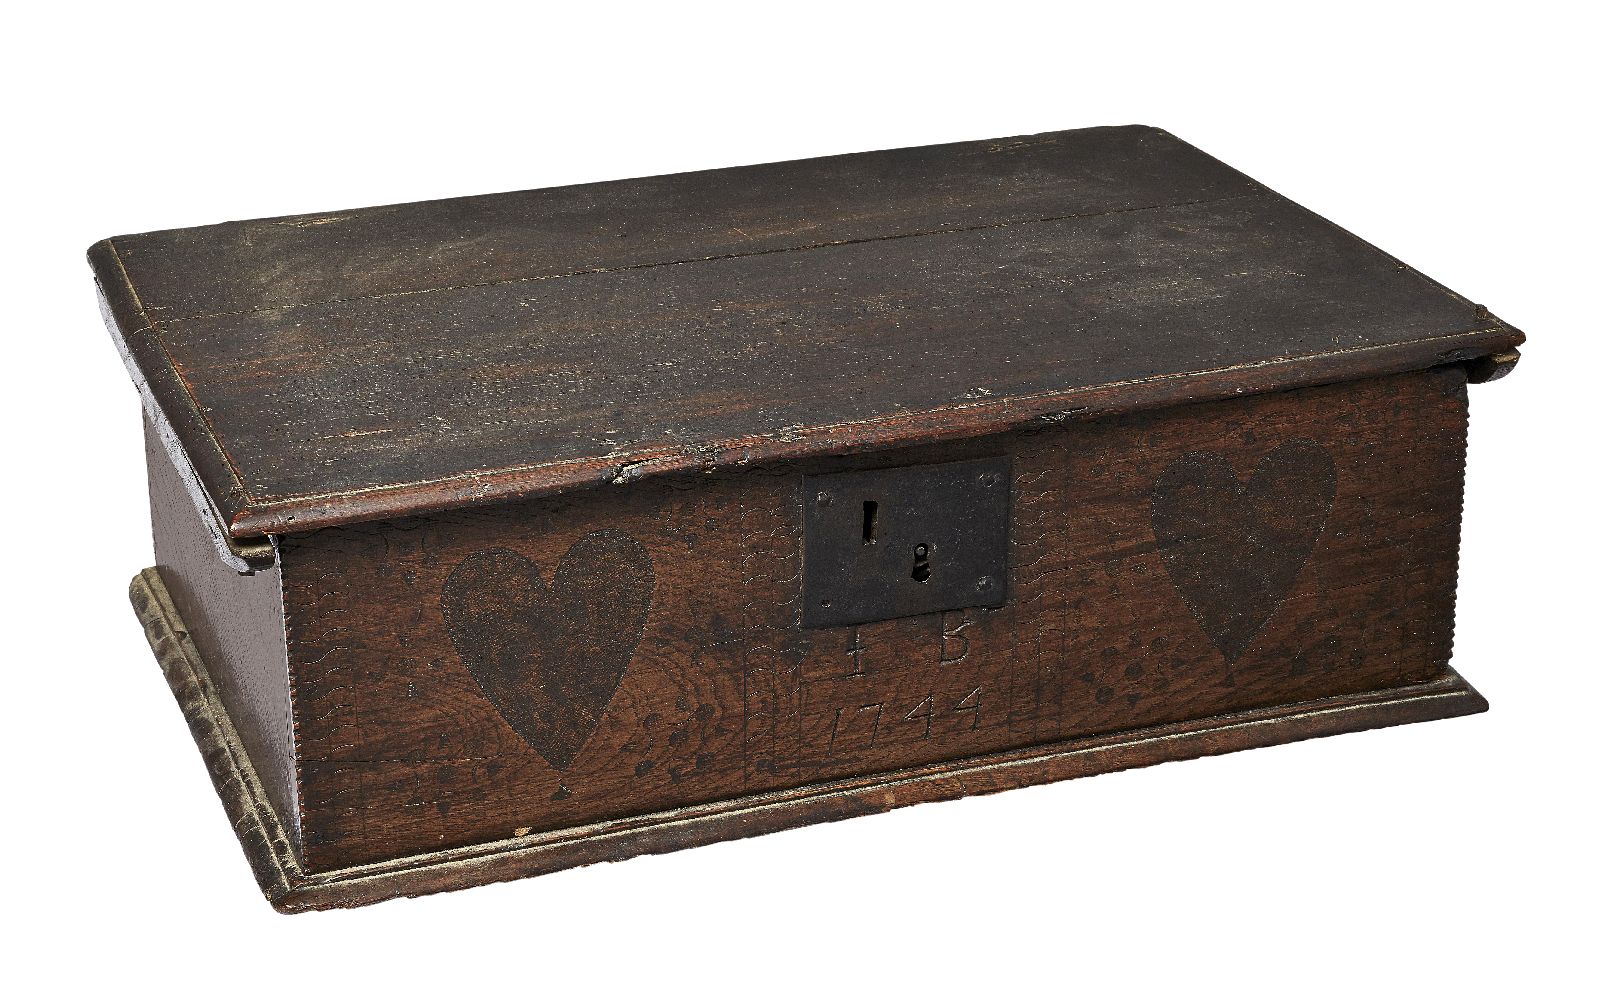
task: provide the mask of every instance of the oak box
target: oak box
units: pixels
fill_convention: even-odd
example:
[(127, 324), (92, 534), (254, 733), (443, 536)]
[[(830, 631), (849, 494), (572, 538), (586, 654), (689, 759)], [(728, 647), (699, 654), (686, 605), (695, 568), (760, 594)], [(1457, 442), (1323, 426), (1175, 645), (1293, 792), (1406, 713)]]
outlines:
[(1449, 667), (1469, 384), (1507, 372), (1523, 336), (1487, 311), (1159, 129), (1121, 126), (115, 237), (89, 251), (110, 326), (143, 397), (157, 564), (134, 578), (131, 597), (266, 895), (282, 910), (354, 905), (1130, 766), (1483, 710), (1486, 703)]

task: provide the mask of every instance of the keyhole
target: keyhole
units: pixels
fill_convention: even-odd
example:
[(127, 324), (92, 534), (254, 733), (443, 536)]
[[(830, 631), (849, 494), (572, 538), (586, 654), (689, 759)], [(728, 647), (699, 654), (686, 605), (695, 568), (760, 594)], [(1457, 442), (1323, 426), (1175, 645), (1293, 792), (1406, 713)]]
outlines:
[(925, 543), (919, 543), (914, 550), (914, 561), (911, 575), (917, 582), (925, 582), (929, 579), (931, 572), (928, 560), (929, 546)]
[(869, 500), (863, 502), (862, 529), (862, 544), (869, 545), (874, 544), (876, 532), (878, 515), (878, 502)]

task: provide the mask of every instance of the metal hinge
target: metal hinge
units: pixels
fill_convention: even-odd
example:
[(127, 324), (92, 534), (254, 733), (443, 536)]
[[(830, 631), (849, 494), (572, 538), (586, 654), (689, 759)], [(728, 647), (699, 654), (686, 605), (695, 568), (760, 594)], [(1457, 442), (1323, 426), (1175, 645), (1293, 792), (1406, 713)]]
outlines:
[(1489, 382), (1502, 378), (1510, 373), (1516, 366), (1520, 358), (1519, 350), (1512, 348), (1504, 351), (1466, 361), (1464, 365), (1467, 381), (1473, 384)]

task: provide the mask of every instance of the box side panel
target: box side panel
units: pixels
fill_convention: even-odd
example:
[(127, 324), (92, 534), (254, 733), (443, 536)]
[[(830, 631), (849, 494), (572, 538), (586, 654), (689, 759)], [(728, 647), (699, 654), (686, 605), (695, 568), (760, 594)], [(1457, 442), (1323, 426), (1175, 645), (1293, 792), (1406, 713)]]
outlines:
[[(281, 552), (299, 721), (305, 864), (315, 871), (823, 781), (1266, 706), (1424, 682), (1443, 675), (1450, 651), (1465, 430), (1464, 380), (1458, 370), (1440, 370), (1081, 423), (933, 447), (650, 482), (513, 505), (286, 537)], [(800, 628), (803, 474), (1002, 455), (1013, 459), (1009, 597), (1006, 605), (834, 628)]]
[(210, 670), (218, 694), (229, 713), (272, 804), (294, 836), (298, 834), (298, 797), (296, 793), (289, 675), (285, 644), (280, 573), (276, 566), (245, 577), (221, 561), (202, 519), (162, 442), (145, 417), (146, 452), (156, 561), (166, 588)]

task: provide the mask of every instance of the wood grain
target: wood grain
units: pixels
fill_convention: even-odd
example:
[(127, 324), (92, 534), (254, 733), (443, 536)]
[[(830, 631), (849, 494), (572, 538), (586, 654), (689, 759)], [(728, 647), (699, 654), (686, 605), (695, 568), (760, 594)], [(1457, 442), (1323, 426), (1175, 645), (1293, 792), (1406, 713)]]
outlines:
[(597, 484), (1002, 433), (1060, 419), (1403, 371), (1505, 352), (1522, 340), (1518, 331), (1376, 249), (1155, 128), (1091, 130), (114, 238), (90, 250), (118, 339), (185, 448), (232, 535), (243, 538), (531, 497)]
[(922, 803), (991, 793), (1020, 786), (1367, 729), (1483, 712), (1487, 702), (1451, 669), (1431, 682), (1053, 744), (1037, 750), (992, 755), (858, 779), (849, 779), (557, 831), (324, 872), (307, 872), (259, 782), (184, 620), (172, 605), (158, 570), (150, 568), (135, 576), (128, 591), (152, 649), (179, 704), (260, 887), (273, 906), (286, 913), (353, 906), (553, 872), (569, 867), (670, 851)]
[(1239, 482), (1228, 458), (1215, 452), (1194, 451), (1165, 467), (1151, 494), (1151, 522), (1168, 578), (1217, 648), (1231, 661), (1243, 653), (1286, 598), (1320, 536), (1335, 499), (1336, 462), (1324, 447), (1311, 441), (1290, 441), (1263, 456), (1246, 486)]
[(1212, 200), (1258, 191), (1245, 176), (1156, 128), (1110, 127), (844, 155), (553, 188), (257, 220), (117, 237), (115, 243), (151, 315), (157, 319), (291, 307), (311, 303), (410, 294), (442, 286), (479, 285), (590, 272), (662, 266), (685, 260), (752, 255), (819, 246)]
[[(705, 477), (671, 477), (523, 503), (305, 533), (280, 540), (294, 690), (304, 870), (312, 873), (836, 781), (1204, 717), (1436, 681), (1449, 661), (1465, 428), (1464, 375), (1452, 368), (876, 454), (786, 463)], [(1014, 466), (1010, 597), (1005, 606), (830, 629), (799, 628), (801, 510), (798, 484), (804, 473), (1009, 454)], [(593, 532), (621, 532), (647, 550), (654, 583), (640, 638), (595, 729), (557, 768), (501, 714), (450, 638), (447, 581), (463, 564), (495, 550), (516, 553), (558, 592), (567, 554)], [(1331, 507), (1267, 506), (1247, 531), (1218, 527), (1238, 545), (1293, 556), (1264, 577), (1280, 602), (1258, 627), (1218, 631), (1183, 596), (1170, 567), (1209, 560), (1218, 586), (1259, 586), (1258, 570), (1193, 529), (1156, 534), (1161, 477), (1198, 457), (1244, 484), (1272, 481), (1272, 463), (1310, 445), (1336, 469)]]
[[(1161, 130), (1130, 125), (114, 237), (89, 250), (106, 316), (146, 406), (157, 566), (135, 577), (129, 593), (264, 890), (280, 909), (351, 905), (1163, 760), (1483, 710), (1486, 703), (1449, 669), (1469, 382), (1511, 370), (1523, 335), (1480, 307)], [(873, 472), (847, 505), (893, 516), (805, 528), (806, 477)], [(805, 590), (827, 563), (889, 611), (803, 616)], [(994, 459), (981, 513), (957, 516), (925, 467)], [(967, 520), (986, 529), (981, 571), (935, 576), (966, 538), (920, 536)], [(962, 604), (969, 589), (992, 606), (868, 620)], [(895, 571), (887, 543), (919, 556)]]
[(636, 650), (654, 595), (654, 573), (646, 548), (623, 532), (599, 530), (581, 538), (562, 556), (552, 584), (547, 585), (538, 564), (505, 547), (482, 550), (464, 558), (446, 578), (440, 603), (453, 649), (506, 722), (556, 770), (566, 770), (598, 726)]
[(210, 666), (217, 692), (275, 810), (283, 817), (292, 836), (297, 836), (299, 817), (289, 667), (284, 638), (284, 615), (279, 568), (272, 566), (246, 576), (220, 561), (197, 509), (149, 419), (145, 421), (146, 458), (155, 557), (167, 597), (185, 621), (187, 634)]

